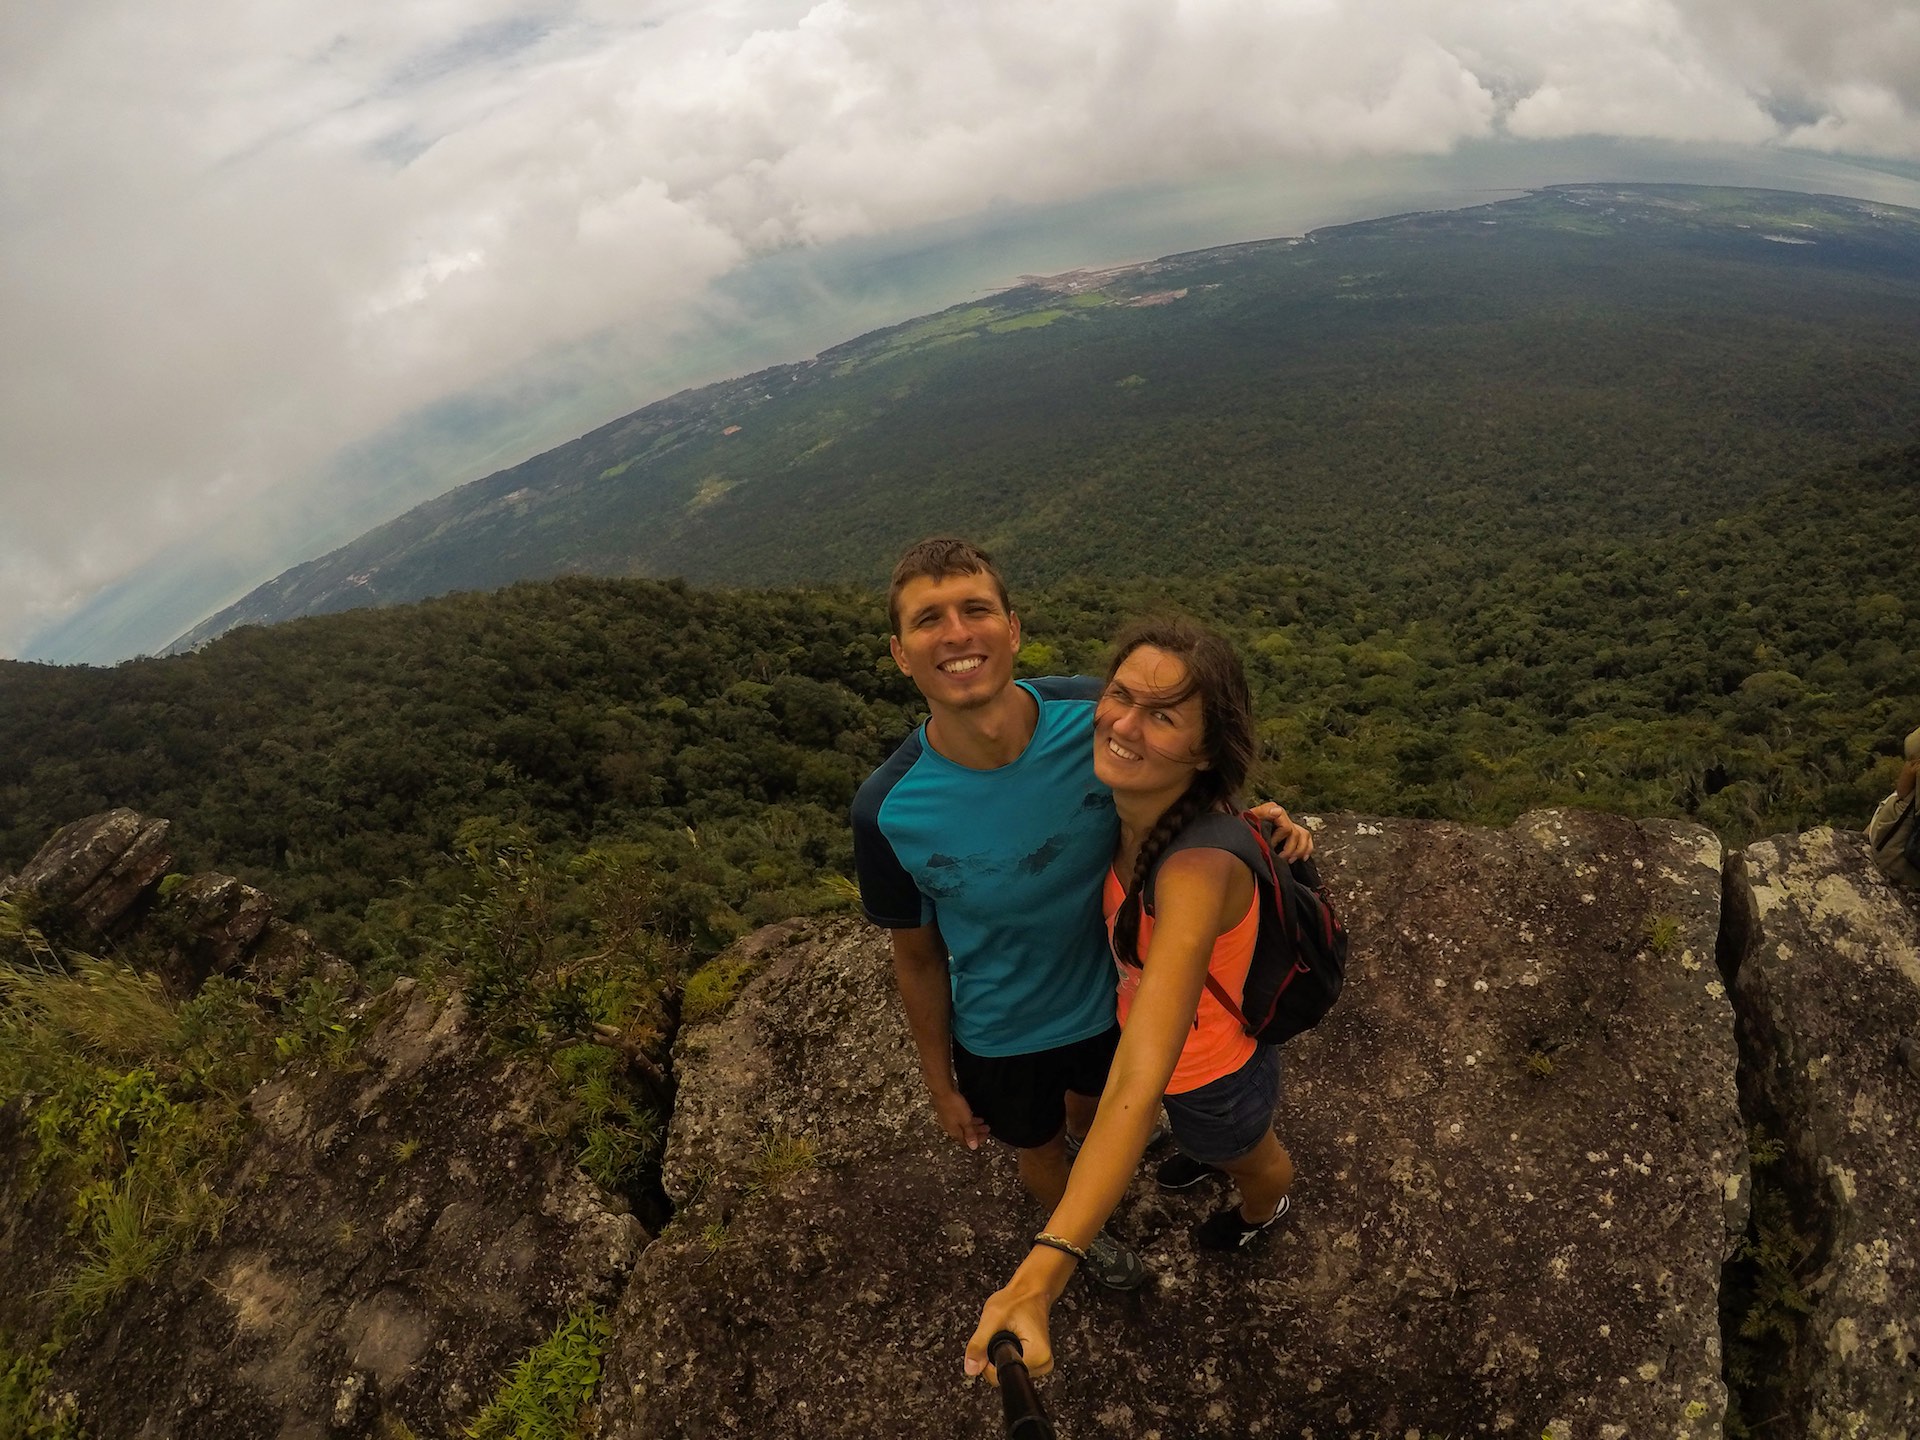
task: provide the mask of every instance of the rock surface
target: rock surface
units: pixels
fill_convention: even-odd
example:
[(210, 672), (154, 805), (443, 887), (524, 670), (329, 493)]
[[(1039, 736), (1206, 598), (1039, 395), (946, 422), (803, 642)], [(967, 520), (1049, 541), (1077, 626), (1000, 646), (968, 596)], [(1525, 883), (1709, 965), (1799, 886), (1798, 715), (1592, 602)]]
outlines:
[[(1746, 1152), (1736, 1101), (1733, 1016), (1713, 961), (1720, 899), (1720, 846), (1704, 829), (1546, 811), (1499, 832), (1426, 822), (1329, 820), (1321, 833), (1323, 867), (1356, 937), (1347, 997), (1319, 1029), (1289, 1045), (1279, 1128), (1299, 1167), (1295, 1218), (1263, 1253), (1227, 1260), (1196, 1254), (1187, 1230), (1218, 1196), (1161, 1196), (1139, 1180), (1114, 1225), (1154, 1268), (1155, 1284), (1127, 1297), (1075, 1285), (1054, 1311), (1060, 1370), (1044, 1391), (1063, 1434), (1152, 1437), (1436, 1435), (1718, 1436), (1725, 1407), (1716, 1312), (1721, 1263), (1746, 1225)], [(618, 1311), (600, 1410), (603, 1436), (982, 1436), (998, 1425), (990, 1392), (960, 1376), (959, 1357), (981, 1301), (1012, 1270), (1036, 1221), (1006, 1152), (955, 1148), (934, 1128), (878, 934), (855, 922), (824, 922), (780, 949), (722, 1022), (683, 1033), (668, 1178), (686, 1206), (639, 1264)]]
[(1731, 882), (1728, 894), (1744, 902), (1745, 914), (1730, 913), (1728, 959), (1741, 1003), (1743, 1039), (1758, 1100), (1788, 1147), (1802, 1221), (1822, 1242), (1805, 1289), (1815, 1304), (1808, 1335), (1795, 1356), (1797, 1399), (1807, 1407), (1803, 1434), (1813, 1438), (1920, 1436), (1920, 1136), (1920, 1079), (1906, 1067), (1900, 1041), (1920, 1034), (1920, 898), (1889, 885), (1872, 866), (1863, 836), (1822, 829), (1755, 843), (1744, 852), (1745, 885)]
[(225, 1180), (237, 1202), (218, 1242), (134, 1293), (104, 1329), (86, 1333), (60, 1353), (55, 1388), (76, 1391), (87, 1432), (95, 1436), (227, 1440), (355, 1434), (457, 1435), (496, 1389), (505, 1371), (581, 1302), (610, 1302), (646, 1239), (643, 1229), (538, 1134), (540, 1082), (513, 1063), (492, 1058), (458, 998), (439, 997), (403, 981), (381, 1002), (385, 1017), (348, 1067), (280, 1077), (259, 1087), (250, 1099), (255, 1135)]
[(170, 822), (148, 819), (124, 807), (75, 821), (60, 829), (0, 892), (0, 899), (30, 891), (38, 900), (43, 918), (82, 945), (111, 935), (148, 891), (171, 867), (173, 856), (167, 844)]
[(169, 979), (178, 993), (192, 994), (209, 975), (230, 973), (238, 967), (261, 938), (274, 915), (272, 898), (233, 877), (212, 872), (185, 877), (162, 898), (161, 908), (183, 933), (180, 943), (172, 948)]

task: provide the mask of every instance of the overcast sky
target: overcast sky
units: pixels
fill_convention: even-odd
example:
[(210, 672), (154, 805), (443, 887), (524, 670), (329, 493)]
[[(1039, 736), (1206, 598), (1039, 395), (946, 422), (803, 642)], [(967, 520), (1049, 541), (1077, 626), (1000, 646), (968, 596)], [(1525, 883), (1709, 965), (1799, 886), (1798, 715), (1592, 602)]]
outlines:
[(1046, 205), (1284, 158), (1332, 167), (1361, 157), (1442, 155), (1468, 141), (1595, 135), (1920, 159), (1920, 5), (1904, 0), (863, 0), (605, 4), (263, 0), (75, 0), (0, 7), (0, 651), (12, 656), (46, 625), (205, 530), (209, 515), (279, 517), (324, 509), (333, 458), (433, 402), (467, 393), (606, 331), (633, 347), (669, 348), (717, 281), (773, 251), (840, 244), (1011, 205)]

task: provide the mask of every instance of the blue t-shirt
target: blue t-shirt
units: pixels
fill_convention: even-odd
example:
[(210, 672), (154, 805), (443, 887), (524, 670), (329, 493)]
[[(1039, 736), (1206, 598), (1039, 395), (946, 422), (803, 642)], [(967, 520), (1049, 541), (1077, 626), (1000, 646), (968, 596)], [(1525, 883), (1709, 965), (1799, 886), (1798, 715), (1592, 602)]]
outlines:
[(1024, 1055), (1101, 1034), (1114, 1023), (1116, 989), (1101, 908), (1101, 884), (1118, 836), (1110, 790), (1093, 775), (1092, 714), (1103, 684), (1095, 678), (1018, 681), (1039, 703), (1033, 738), (1016, 761), (991, 771), (964, 767), (935, 752), (920, 726), (860, 788), (852, 810), (856, 867), (866, 916), (885, 928), (912, 928), (937, 921), (950, 956), (953, 1036), (969, 1051), (984, 1056)]

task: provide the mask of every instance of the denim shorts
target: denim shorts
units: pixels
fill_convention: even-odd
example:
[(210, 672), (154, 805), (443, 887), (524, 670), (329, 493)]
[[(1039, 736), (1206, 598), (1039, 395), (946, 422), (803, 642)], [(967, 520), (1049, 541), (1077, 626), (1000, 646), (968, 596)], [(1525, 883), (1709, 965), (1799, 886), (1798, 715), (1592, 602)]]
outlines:
[(1235, 1160), (1254, 1150), (1272, 1128), (1280, 1087), (1280, 1054), (1278, 1046), (1262, 1045), (1239, 1070), (1179, 1095), (1168, 1094), (1163, 1100), (1176, 1145), (1185, 1155), (1204, 1164), (1218, 1165)]

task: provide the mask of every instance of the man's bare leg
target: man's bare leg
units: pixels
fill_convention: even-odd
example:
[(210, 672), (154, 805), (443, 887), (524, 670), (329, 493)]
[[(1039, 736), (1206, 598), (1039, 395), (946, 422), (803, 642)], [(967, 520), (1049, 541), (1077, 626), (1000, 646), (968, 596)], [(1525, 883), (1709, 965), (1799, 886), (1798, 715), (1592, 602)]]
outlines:
[(1096, 1115), (1099, 1103), (1099, 1096), (1084, 1096), (1070, 1090), (1065, 1092), (1066, 1130), (1076, 1141), (1083, 1140), (1089, 1131)]
[(1056, 1134), (1052, 1140), (1041, 1146), (1018, 1149), (1016, 1153), (1021, 1180), (1028, 1191), (1041, 1205), (1046, 1213), (1050, 1213), (1057, 1207), (1065, 1193), (1069, 1175), (1069, 1165), (1063, 1134)]

